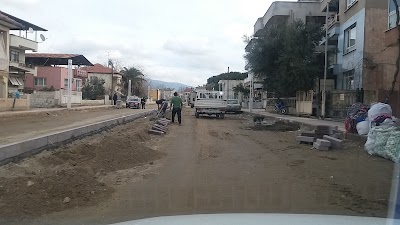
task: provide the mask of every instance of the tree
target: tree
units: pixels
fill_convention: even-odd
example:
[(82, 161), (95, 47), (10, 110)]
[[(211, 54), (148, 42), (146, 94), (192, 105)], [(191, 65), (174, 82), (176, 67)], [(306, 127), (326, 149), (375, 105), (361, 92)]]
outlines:
[(281, 97), (292, 97), (298, 90), (309, 90), (313, 88), (315, 83), (315, 79), (323, 75), (323, 55), (316, 52), (316, 47), (323, 36), (323, 31), (320, 25), (312, 22), (306, 24), (299, 19), (290, 24), (281, 26), (273, 26), (263, 29), (260, 35), (249, 43), (249, 50), (244, 57), (249, 63), (250, 71), (258, 78), (263, 80), (265, 86), (268, 86), (268, 91), (274, 92)]
[(214, 88), (215, 90), (219, 90), (218, 83), (221, 80), (245, 80), (243, 79), (247, 78), (247, 73), (233, 72), (229, 72), (231, 73), (223, 73), (216, 76), (213, 76), (207, 79), (207, 88), (212, 90)]
[(241, 93), (245, 96), (249, 96), (250, 92), (250, 89), (245, 87), (244, 86), (242, 83), (239, 83), (237, 86), (233, 87), (233, 90), (236, 94)]
[(95, 100), (101, 97), (102, 98), (104, 98), (105, 92), (104, 83), (106, 82), (102, 79), (97, 78), (99, 77), (91, 77), (91, 79), (87, 82), (86, 82), (82, 88), (82, 95), (83, 99)]
[(123, 88), (125, 93), (129, 92), (128, 91), (129, 80), (131, 80), (131, 86), (132, 94), (135, 95), (139, 96), (144, 95), (143, 90), (143, 85), (145, 82), (144, 76), (145, 76), (141, 70), (133, 66), (128, 68), (126, 67), (121, 71), (123, 75)]

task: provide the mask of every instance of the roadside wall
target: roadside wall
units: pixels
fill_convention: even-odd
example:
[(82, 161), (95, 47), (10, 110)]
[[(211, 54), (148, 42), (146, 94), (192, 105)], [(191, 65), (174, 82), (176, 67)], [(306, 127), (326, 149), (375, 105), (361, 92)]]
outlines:
[(60, 103), (60, 92), (58, 91), (54, 91), (56, 92), (37, 92), (30, 95), (30, 107), (35, 108), (50, 108), (58, 106)]
[(111, 105), (111, 101), (107, 99), (101, 100), (82, 100), (82, 105), (90, 106), (95, 105)]
[[(82, 104), (82, 92), (71, 91), (71, 104)], [(61, 100), (61, 104), (67, 104), (68, 102), (68, 96), (67, 91), (58, 91), (60, 92)]]
[[(50, 108), (59, 106), (67, 104), (68, 99), (67, 92), (65, 91), (61, 91), (45, 92), (39, 91), (30, 95), (30, 107), (33, 108)], [(71, 103), (74, 104), (82, 104), (82, 92), (80, 92), (72, 91), (71, 99)]]
[[(28, 99), (15, 99), (15, 106), (14, 103), (14, 99), (12, 98), (0, 98), (0, 111), (20, 110), (25, 110), (29, 109), (29, 96)], [(14, 109), (13, 107), (14, 104)]]

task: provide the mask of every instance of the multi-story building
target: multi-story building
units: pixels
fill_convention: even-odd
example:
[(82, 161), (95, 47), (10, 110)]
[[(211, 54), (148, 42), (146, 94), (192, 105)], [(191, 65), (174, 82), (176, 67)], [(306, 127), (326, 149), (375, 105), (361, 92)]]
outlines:
[[(395, 62), (397, 55), (396, 48), (389, 43), (385, 42), (385, 37), (391, 35), (391, 30), (395, 25), (395, 9), (392, 0), (379, 1), (373, 0), (329, 0), (329, 6), (330, 18), (328, 24), (328, 50), (329, 74), (334, 76), (336, 89), (339, 90), (349, 91), (359, 89), (363, 89), (365, 93), (364, 102), (370, 103), (384, 100), (388, 96), (387, 91), (390, 87), (392, 82), (395, 69)], [(398, 100), (391, 104), (394, 109), (395, 113), (400, 113), (400, 109)], [(321, 1), (321, 11), (326, 12), (328, 4), (328, 0)], [(325, 45), (325, 39), (320, 43)], [(398, 90), (398, 84), (395, 89)]]
[[(325, 20), (325, 13), (321, 9), (321, 4), (319, 0), (299, 0), (297, 1), (289, 2), (285, 2), (279, 1), (273, 2), (263, 17), (259, 17), (254, 25), (254, 32), (253, 37), (246, 46), (245, 51), (249, 51), (249, 50), (254, 42), (253, 42), (264, 28), (271, 26), (277, 26), (294, 22), (296, 20), (301, 20), (306, 23), (312, 21), (318, 23), (323, 24)], [(263, 94), (266, 90), (263, 89), (264, 85), (263, 86), (264, 81), (254, 76), (250, 71), (247, 63), (245, 68), (248, 72), (248, 77), (243, 81), (246, 87), (251, 87), (251, 80), (253, 83), (254, 94), (253, 98), (260, 100), (263, 98)]]
[(9, 65), (8, 74), (7, 91), (7, 95), (10, 96), (17, 91), (23, 92), (25, 88), (25, 74), (28, 73), (36, 75), (36, 69), (34, 65), (26, 64), (25, 59), (25, 51), (31, 51), (36, 52), (38, 49), (38, 32), (48, 31), (47, 30), (36, 25), (11, 15), (3, 12), (0, 12), (2, 15), (7, 17), (21, 25), (20, 27), (15, 27), (10, 29), (9, 36)]
[(239, 93), (234, 92), (234, 88), (240, 84), (244, 84), (244, 80), (220, 80), (218, 83), (219, 87), (219, 91), (223, 92), (223, 99), (238, 99), (239, 97)]
[(37, 39), (38, 31), (47, 31), (45, 29), (16, 17), (0, 11), (0, 98), (6, 98), (18, 90), (23, 93), (25, 86), (25, 73), (29, 73), (36, 74), (35, 67), (25, 63), (25, 51), (38, 51), (38, 43)]
[[(254, 36), (257, 37), (258, 31), (271, 24), (287, 23), (297, 18), (306, 21), (317, 18), (318, 21), (325, 20), (325, 16), (328, 15), (328, 22), (324, 28), (328, 30), (328, 38), (322, 40), (318, 49), (322, 50), (327, 40), (328, 50), (328, 78), (334, 79), (336, 90), (345, 92), (363, 90), (364, 102), (369, 103), (383, 101), (388, 98), (395, 72), (398, 47), (397, 41), (399, 34), (397, 29), (393, 29), (396, 25), (395, 7), (392, 0), (323, 0), (321, 1), (305, 2), (301, 1), (295, 2), (274, 2), (263, 17), (258, 19), (254, 27)], [(399, 115), (400, 111), (399, 81), (396, 82), (394, 92), (387, 101), (391, 104), (395, 114)], [(252, 44), (251, 40), (246, 49)], [(305, 13), (307, 8), (310, 13)]]

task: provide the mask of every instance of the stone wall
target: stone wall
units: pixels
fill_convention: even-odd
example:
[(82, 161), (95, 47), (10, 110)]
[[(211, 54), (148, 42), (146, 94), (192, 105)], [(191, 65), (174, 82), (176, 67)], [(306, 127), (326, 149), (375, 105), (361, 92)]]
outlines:
[(50, 108), (55, 107), (60, 105), (60, 92), (58, 91), (54, 91), (56, 92), (37, 92), (30, 95), (30, 104), (31, 108)]

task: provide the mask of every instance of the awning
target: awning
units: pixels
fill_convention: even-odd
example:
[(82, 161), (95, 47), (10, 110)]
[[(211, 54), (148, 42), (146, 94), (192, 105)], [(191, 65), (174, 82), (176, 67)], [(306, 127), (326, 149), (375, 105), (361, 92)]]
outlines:
[(9, 81), (10, 81), (12, 85), (16, 86), (20, 86), (24, 84), (24, 82), (22, 81), (23, 80), (17, 77), (9, 77)]

